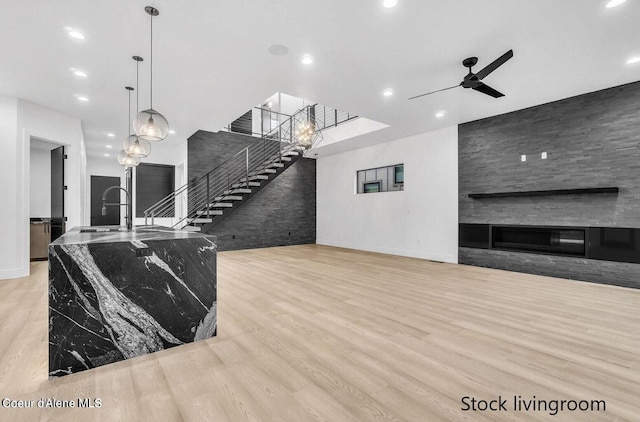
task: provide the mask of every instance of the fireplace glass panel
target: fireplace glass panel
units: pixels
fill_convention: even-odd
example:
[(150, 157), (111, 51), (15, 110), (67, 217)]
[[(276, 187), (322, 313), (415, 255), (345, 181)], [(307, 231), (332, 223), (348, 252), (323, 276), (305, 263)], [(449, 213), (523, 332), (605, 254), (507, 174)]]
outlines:
[(524, 251), (554, 254), (558, 255), (585, 256), (585, 230), (577, 228), (558, 228), (536, 227), (502, 226), (494, 226), (492, 229), (492, 247), (498, 249)]

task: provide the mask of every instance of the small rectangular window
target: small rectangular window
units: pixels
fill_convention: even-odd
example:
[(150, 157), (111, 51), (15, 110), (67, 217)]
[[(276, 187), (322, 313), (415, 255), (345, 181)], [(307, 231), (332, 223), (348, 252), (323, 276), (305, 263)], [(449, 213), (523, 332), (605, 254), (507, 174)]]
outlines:
[(369, 193), (374, 193), (392, 191), (400, 191), (404, 190), (404, 164), (397, 164), (395, 165), (361, 170), (356, 172), (356, 191), (358, 194)]

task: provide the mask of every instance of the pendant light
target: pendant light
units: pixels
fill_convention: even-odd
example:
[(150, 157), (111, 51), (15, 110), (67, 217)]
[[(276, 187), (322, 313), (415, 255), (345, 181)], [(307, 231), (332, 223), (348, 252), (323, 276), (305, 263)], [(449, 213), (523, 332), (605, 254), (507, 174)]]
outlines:
[(137, 167), (140, 163), (140, 158), (130, 156), (123, 150), (122, 149), (118, 155), (118, 160), (119, 164), (127, 168), (133, 167)]
[(147, 5), (145, 12), (150, 15), (151, 40), (150, 47), (150, 108), (142, 111), (138, 113), (133, 123), (135, 133), (142, 139), (153, 142), (159, 142), (165, 139), (168, 134), (169, 126), (168, 122), (164, 116), (157, 111), (153, 109), (153, 17), (159, 15), (158, 9)]
[[(119, 164), (127, 168), (136, 167), (140, 164), (140, 158), (131, 156), (123, 148), (118, 155), (118, 160)], [(130, 93), (134, 88), (128, 86), (124, 88), (129, 92), (129, 108), (130, 106)], [(129, 110), (127, 120), (127, 132), (129, 125), (128, 123), (130, 118), (130, 108)]]
[(307, 150), (313, 146), (313, 141), (315, 137), (316, 133), (315, 126), (309, 117), (307, 110), (307, 115), (305, 120), (301, 122), (297, 122), (295, 133), (295, 140), (297, 141), (297, 145)]
[[(130, 134), (124, 141), (124, 151), (130, 156), (140, 158), (145, 158), (151, 153), (151, 143), (148, 141), (141, 138), (134, 134)], [(133, 60), (136, 61), (136, 113), (138, 110), (138, 99), (139, 63), (144, 60), (138, 56), (132, 56)], [(129, 91), (129, 118), (131, 115), (131, 99), (130, 97), (131, 91)]]

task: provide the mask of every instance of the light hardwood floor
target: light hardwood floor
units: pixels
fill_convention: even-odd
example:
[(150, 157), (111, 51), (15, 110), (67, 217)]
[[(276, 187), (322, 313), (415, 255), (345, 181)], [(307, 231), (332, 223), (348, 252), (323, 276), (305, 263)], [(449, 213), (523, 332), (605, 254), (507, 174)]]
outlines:
[[(47, 379), (47, 263), (32, 263), (32, 277), (0, 282), (0, 398), (22, 399), (100, 397), (103, 405), (98, 409), (0, 409), (0, 421), (40, 420), (61, 421), (180, 421), (341, 421), (536, 420), (570, 421), (579, 420), (640, 420), (640, 291), (636, 290), (459, 265), (454, 265), (313, 245), (219, 253), (218, 258), (218, 337), (57, 379)], [(606, 412), (564, 412), (552, 417), (546, 412), (514, 412), (509, 401), (507, 412), (462, 412), (460, 399), (466, 395), (489, 400), (499, 395), (511, 399), (515, 394), (527, 399), (606, 399)]]

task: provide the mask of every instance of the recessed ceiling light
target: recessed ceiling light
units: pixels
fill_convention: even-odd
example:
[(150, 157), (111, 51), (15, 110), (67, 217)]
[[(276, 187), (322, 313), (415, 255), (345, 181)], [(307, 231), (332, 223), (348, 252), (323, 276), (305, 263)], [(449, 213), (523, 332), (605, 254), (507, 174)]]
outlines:
[(103, 153), (104, 157), (110, 157), (110, 154), (106, 153), (104, 155)]
[(104, 146), (108, 149), (111, 149), (112, 147), (112, 145), (106, 145)]
[(440, 111), (435, 114), (435, 115), (437, 118), (441, 118), (445, 116), (446, 112), (444, 111)]
[(107, 136), (112, 138), (116, 136), (115, 135), (114, 133), (107, 133)]
[(618, 6), (625, 2), (627, 0), (611, 0), (607, 3), (606, 7), (609, 8), (617, 7)]
[(633, 64), (640, 63), (640, 56), (639, 56), (631, 58), (627, 62), (627, 64)]
[(88, 102), (90, 100), (85, 96), (81, 96), (79, 95), (75, 97), (79, 100), (78, 101), (84, 102)]
[(393, 95), (393, 90), (390, 88), (388, 88), (384, 90), (383, 93), (384, 96), (388, 97)]
[(303, 64), (308, 65), (313, 63), (313, 59), (309, 54), (305, 54), (302, 58), (302, 62)]
[(72, 69), (73, 74), (79, 77), (87, 77), (87, 75), (84, 71), (76, 69)]
[(383, 7), (387, 8), (391, 8), (396, 6), (398, 2), (398, 0), (383, 0)]
[(70, 37), (81, 40), (85, 40), (85, 36), (83, 34), (76, 30), (70, 27), (65, 27), (65, 29)]
[(286, 55), (289, 51), (289, 50), (286, 46), (278, 44), (273, 44), (275, 45), (271, 45), (268, 49), (270, 53), (275, 55), (280, 56)]

